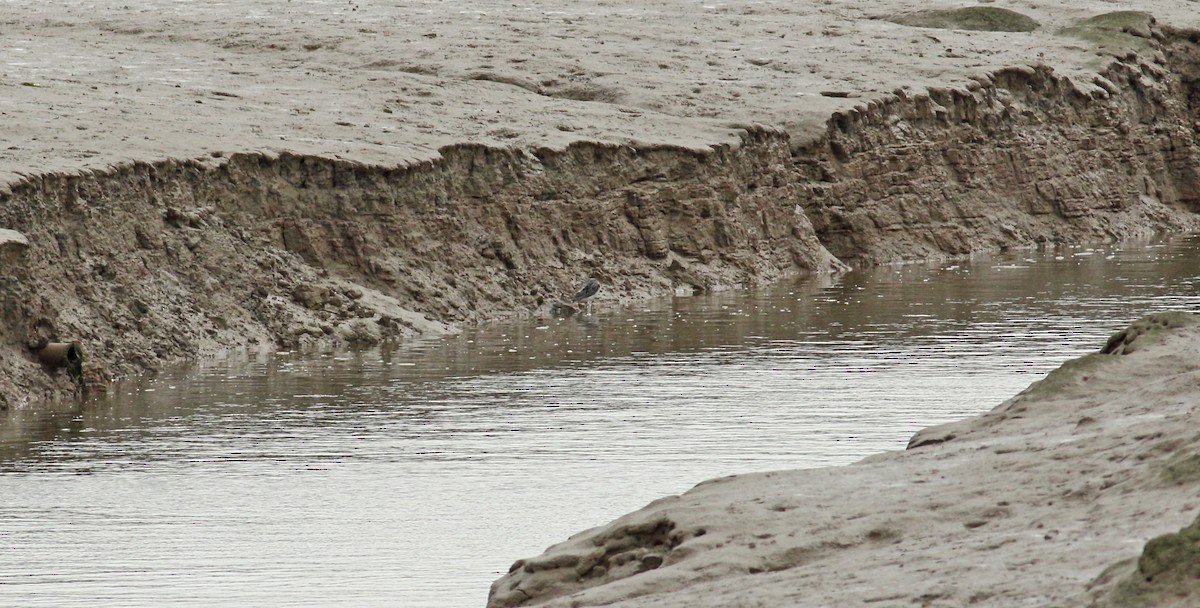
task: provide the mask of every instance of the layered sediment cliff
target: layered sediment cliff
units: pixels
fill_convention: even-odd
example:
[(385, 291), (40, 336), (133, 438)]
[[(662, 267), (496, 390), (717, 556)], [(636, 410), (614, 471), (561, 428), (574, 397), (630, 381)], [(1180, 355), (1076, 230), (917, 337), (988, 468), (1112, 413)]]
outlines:
[(842, 263), (874, 263), (968, 254), (1043, 243), (1115, 240), (1198, 226), (1200, 147), (1196, 118), (1200, 101), (1200, 51), (1193, 32), (1153, 30), (1159, 40), (1147, 51), (1116, 59), (1090, 82), (1078, 83), (1045, 66), (1008, 68), (980, 75), (964, 87), (897, 93), (834, 113), (816, 136), (756, 125), (733, 127), (737, 142), (701, 147), (576, 143), (561, 149), (467, 145), (443, 147), (432, 161), (380, 166), (309, 155), (252, 153), (126, 164), (102, 170), (27, 176), (0, 192), (0, 223), (28, 240), (5, 245), (1, 394), (8, 405), (76, 390), (75, 378), (43, 369), (24, 345), (30, 336), (81, 341), (86, 357), (84, 380), (98, 386), (111, 377), (155, 368), (165, 362), (228, 349), (380, 342), (507, 314), (551, 314), (582, 277), (597, 276), (606, 286), (601, 300), (616, 302), (679, 290), (719, 289), (838, 269)]
[(747, 130), (745, 145), (704, 150), (648, 149), (582, 144), (560, 151), (533, 151), (464, 146), (443, 149), (439, 160), (402, 168), (373, 167), (310, 156), (241, 154), (212, 162), (172, 161), (127, 165), (103, 172), (34, 176), (0, 194), (0, 223), (24, 234), (29, 244), (12, 244), (4, 278), (4, 394), (9, 402), (74, 387), (63, 373), (46, 373), (24, 346), (29, 335), (83, 342), (86, 382), (101, 383), (112, 376), (151, 369), (167, 361), (228, 349), (373, 343), (447, 329), (447, 324), (513, 314), (552, 314), (583, 277), (598, 276), (605, 284), (604, 300), (617, 301), (685, 289), (710, 289), (770, 280), (784, 275), (824, 272), (834, 263), (820, 245), (787, 180), (770, 181), (788, 157), (786, 136)]
[(1200, 209), (1200, 57), (1193, 32), (1154, 32), (1166, 41), (1149, 54), (1120, 57), (1089, 82), (1077, 82), (1044, 66), (1008, 68), (980, 75), (961, 88), (933, 88), (915, 95), (901, 88), (896, 94), (834, 115), (826, 136), (816, 143), (818, 149), (795, 159), (806, 178), (805, 207), (823, 243), (840, 259), (880, 262), (990, 250), (1036, 243), (1086, 239), (1118, 240), (1193, 225), (1190, 214)]

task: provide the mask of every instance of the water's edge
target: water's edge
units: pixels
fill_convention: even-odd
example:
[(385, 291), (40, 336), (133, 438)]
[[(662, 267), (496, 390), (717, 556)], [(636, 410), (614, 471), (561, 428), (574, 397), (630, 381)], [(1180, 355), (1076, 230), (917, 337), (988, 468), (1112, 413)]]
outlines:
[[(319, 604), (337, 596), (356, 604), (403, 602), (418, 607), (481, 605), (488, 585), (518, 556), (535, 556), (551, 543), (707, 479), (789, 469), (846, 465), (871, 455), (902, 449), (914, 431), (984, 412), (1069, 358), (1097, 348), (1113, 331), (1142, 312), (1193, 310), (1200, 248), (1193, 237), (1134, 246), (1065, 247), (1048, 254), (1021, 252), (984, 259), (875, 268), (850, 272), (829, 281), (797, 280), (768, 288), (646, 302), (636, 307), (552, 320), (513, 320), (464, 329), (463, 334), (387, 348), (264, 356), (250, 362), (212, 361), (118, 384), (84, 403), (7, 411), (0, 438), (12, 551), (4, 568), (14, 603), (45, 596), (64, 606), (105, 596), (123, 605), (157, 605), (171, 600)], [(303, 563), (260, 560), (301, 542), (311, 542)], [(744, 530), (737, 532), (785, 565), (790, 558)], [(922, 437), (967, 436), (952, 424)], [(127, 532), (128, 513), (154, 538)], [(106, 555), (104, 576), (91, 576), (95, 554)], [(209, 538), (239, 538), (211, 554)], [(163, 575), (189, 571), (190, 588)], [(1008, 448), (981, 461), (1013, 458)], [(289, 586), (291, 593), (269, 594), (273, 585)], [(255, 564), (231, 576), (229, 567)], [(818, 485), (836, 485), (839, 472)]]
[(1111, 337), (1098, 352), (1073, 359), (986, 414), (918, 431), (906, 451), (880, 453), (849, 466), (735, 475), (709, 480), (678, 496), (666, 496), (609, 523), (574, 534), (537, 556), (518, 560), (491, 586), (488, 608), (527, 606), (726, 606), (754, 601), (766, 605), (846, 605), (882, 602), (893, 605), (938, 601), (940, 605), (1191, 606), (1200, 594), (1200, 586), (1186, 573), (1195, 568), (1196, 550), (1188, 547), (1200, 526), (1192, 499), (1200, 476), (1193, 465), (1200, 440), (1191, 430), (1195, 415), (1191, 386), (1197, 367), (1193, 354), (1200, 339), (1200, 314), (1171, 312), (1146, 316)]

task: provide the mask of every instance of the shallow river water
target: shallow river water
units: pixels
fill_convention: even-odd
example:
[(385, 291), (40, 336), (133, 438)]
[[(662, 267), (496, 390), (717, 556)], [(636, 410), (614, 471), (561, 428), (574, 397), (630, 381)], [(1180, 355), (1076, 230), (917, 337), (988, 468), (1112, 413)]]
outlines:
[(208, 363), (133, 383), (80, 405), (0, 414), (0, 606), (401, 606), (411, 608), (483, 607), (489, 584), (517, 558), (537, 555), (548, 545), (709, 478), (743, 472), (846, 464), (878, 451), (901, 449), (916, 429), (986, 411), (1065, 360), (1099, 348), (1108, 335), (1148, 311), (1199, 308), (1200, 240), (1181, 239), (1163, 244), (1018, 254), (980, 262), (909, 266), (851, 273), (826, 284), (797, 283), (766, 290), (657, 301), (626, 311), (601, 311), (579, 318), (498, 324), (396, 350), (314, 355), (282, 354), (239, 363)]

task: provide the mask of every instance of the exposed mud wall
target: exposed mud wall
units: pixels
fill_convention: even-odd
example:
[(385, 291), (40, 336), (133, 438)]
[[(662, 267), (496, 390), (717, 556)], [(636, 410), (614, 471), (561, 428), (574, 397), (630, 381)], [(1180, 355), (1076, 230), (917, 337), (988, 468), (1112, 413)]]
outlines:
[(834, 115), (826, 137), (796, 154), (796, 168), (808, 181), (804, 206), (823, 242), (833, 254), (847, 261), (880, 262), (998, 249), (1029, 243), (1117, 240), (1147, 236), (1157, 231), (1195, 229), (1194, 212), (1200, 205), (1199, 93), (1200, 59), (1194, 33), (1174, 32), (1158, 51), (1144, 58), (1133, 54), (1116, 61), (1091, 82), (1074, 82), (1044, 66), (1008, 68), (982, 76), (966, 87), (937, 89), (915, 94), (905, 91)]
[(832, 263), (797, 204), (796, 186), (770, 176), (786, 174), (787, 138), (771, 130), (749, 129), (742, 145), (703, 150), (643, 149), (581, 144), (562, 151), (500, 150), (468, 145), (443, 149), (439, 160), (403, 168), (370, 167), (326, 158), (240, 154), (225, 159), (139, 163), (102, 172), (31, 176), (0, 195), (0, 225), (22, 232), (30, 243), (5, 247), (0, 343), (0, 404), (71, 393), (79, 380), (62, 371), (46, 373), (25, 346), (29, 336), (81, 341), (87, 357), (83, 380), (97, 387), (113, 376), (153, 369), (164, 362), (225, 349), (367, 343), (445, 329), (443, 323), (476, 320), (514, 313), (551, 314), (585, 277), (596, 276), (606, 285), (599, 299), (613, 302), (683, 289), (711, 289), (827, 270)]
[(31, 335), (81, 341), (87, 357), (84, 379), (99, 387), (112, 376), (144, 371), (170, 361), (228, 349), (379, 342), (508, 314), (550, 314), (585, 277), (596, 276), (606, 285), (598, 298), (611, 304), (675, 290), (717, 289), (830, 270), (842, 260), (869, 263), (964, 254), (1045, 243), (1113, 240), (1196, 227), (1200, 203), (1198, 129), (1200, 53), (1194, 32), (1155, 32), (1163, 41), (1154, 52), (1120, 59), (1091, 82), (1075, 82), (1044, 67), (1001, 69), (964, 88), (898, 93), (832, 116), (824, 135), (801, 142), (784, 131), (757, 126), (740, 129), (742, 144), (701, 149), (575, 144), (564, 150), (501, 149), (470, 145), (443, 148), (438, 159), (412, 166), (382, 167), (312, 156), (255, 154), (131, 164), (93, 173), (32, 175), (0, 192), (0, 227), (21, 232), (29, 242), (0, 242), (0, 405), (71, 393), (77, 379), (42, 369), (24, 345)]

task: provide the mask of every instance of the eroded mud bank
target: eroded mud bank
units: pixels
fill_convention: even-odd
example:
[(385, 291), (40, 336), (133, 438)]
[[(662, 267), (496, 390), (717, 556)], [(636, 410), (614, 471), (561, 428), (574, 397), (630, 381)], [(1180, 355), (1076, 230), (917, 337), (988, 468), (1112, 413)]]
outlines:
[(917, 94), (901, 89), (894, 95), (834, 115), (825, 137), (797, 158), (798, 169), (805, 175), (805, 207), (823, 243), (837, 256), (848, 261), (881, 262), (979, 251), (1033, 243), (1095, 239), (1120, 240), (1161, 230), (1190, 228), (1200, 207), (1200, 150), (1197, 146), (1200, 110), (1200, 56), (1194, 32), (1154, 32), (1166, 41), (1150, 53), (1130, 54), (1116, 59), (1090, 82), (1073, 81), (1044, 66), (1009, 68), (981, 75), (964, 88), (936, 88)]
[(152, 369), (164, 362), (227, 349), (371, 343), (449, 329), (449, 324), (512, 314), (552, 314), (584, 277), (597, 276), (606, 286), (598, 300), (616, 302), (683, 289), (712, 289), (828, 270), (834, 262), (824, 251), (796, 202), (795, 183), (770, 178), (786, 171), (787, 137), (758, 129), (746, 132), (747, 144), (706, 150), (642, 149), (582, 144), (560, 151), (503, 150), (466, 145), (442, 150), (439, 160), (402, 168), (371, 167), (316, 157), (239, 154), (209, 162), (168, 160), (76, 175), (53, 174), (26, 178), (1, 196), (2, 224), (22, 233), (28, 242), (5, 245), (3, 395), (8, 404), (71, 392), (76, 385), (67, 373), (46, 373), (24, 346), (31, 335), (82, 342), (87, 356), (83, 380), (98, 386), (114, 376)]
[(550, 314), (583, 278), (596, 275), (606, 286), (598, 300), (611, 304), (676, 290), (719, 289), (838, 269), (843, 261), (860, 264), (967, 254), (1042, 243), (1111, 240), (1196, 228), (1200, 188), (1200, 49), (1195, 32), (1156, 31), (1153, 50), (1117, 59), (1092, 82), (1074, 82), (1043, 66), (998, 70), (961, 89), (905, 90), (831, 116), (823, 132), (805, 134), (761, 126), (732, 127), (742, 142), (699, 149), (578, 143), (561, 150), (452, 146), (427, 162), (387, 168), (316, 156), (247, 153), (201, 159), (133, 163), (99, 171), (29, 175), (0, 192), (0, 226), (24, 235), (0, 245), (4, 260), (0, 364), (0, 405), (71, 394), (78, 386), (69, 373), (47, 373), (25, 346), (31, 336), (80, 341), (87, 356), (83, 379), (92, 386), (172, 361), (230, 349), (376, 342), (449, 329), (454, 324), (513, 314)]

